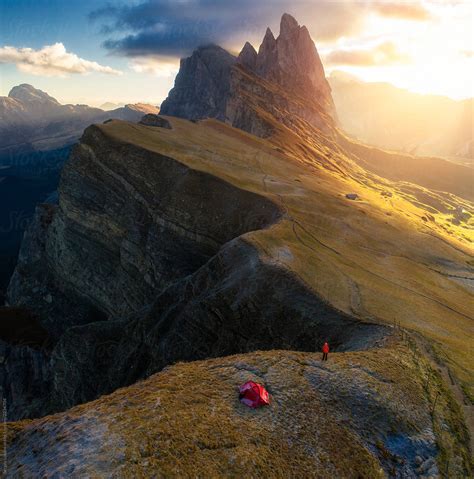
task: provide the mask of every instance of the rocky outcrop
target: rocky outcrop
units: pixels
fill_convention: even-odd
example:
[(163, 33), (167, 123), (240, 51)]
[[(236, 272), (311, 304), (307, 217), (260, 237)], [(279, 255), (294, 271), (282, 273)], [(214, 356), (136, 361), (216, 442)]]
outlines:
[(161, 105), (160, 112), (164, 115), (172, 115), (193, 120), (210, 117), (225, 121), (225, 106), (230, 90), (230, 71), (232, 66), (236, 61), (235, 57), (220, 47), (213, 45), (198, 48), (189, 58), (182, 59), (179, 72), (176, 78), (174, 87), (169, 93), (168, 97)]
[(336, 115), (329, 85), (325, 77), (323, 66), (313, 42), (306, 27), (300, 27), (295, 19), (288, 14), (284, 14), (281, 21), (280, 34), (277, 39), (268, 28), (258, 52), (247, 41), (237, 59), (219, 47), (214, 46), (197, 49), (191, 57), (183, 60), (174, 87), (161, 107), (161, 113), (195, 120), (202, 118), (216, 118), (258, 136), (269, 137), (274, 131), (265, 117), (268, 113), (274, 120), (292, 128), (299, 124), (298, 117), (327, 132), (334, 124)]
[(150, 126), (159, 127), (167, 129), (171, 129), (171, 126), (168, 120), (158, 115), (154, 114), (147, 114), (141, 119), (139, 123), (146, 126)]

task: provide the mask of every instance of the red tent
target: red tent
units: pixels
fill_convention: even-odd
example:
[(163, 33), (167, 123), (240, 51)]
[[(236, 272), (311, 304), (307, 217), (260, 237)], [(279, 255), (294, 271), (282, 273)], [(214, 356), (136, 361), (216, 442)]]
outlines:
[(252, 408), (255, 408), (270, 404), (269, 394), (265, 388), (261, 385), (252, 381), (249, 381), (239, 387), (239, 398), (242, 403)]

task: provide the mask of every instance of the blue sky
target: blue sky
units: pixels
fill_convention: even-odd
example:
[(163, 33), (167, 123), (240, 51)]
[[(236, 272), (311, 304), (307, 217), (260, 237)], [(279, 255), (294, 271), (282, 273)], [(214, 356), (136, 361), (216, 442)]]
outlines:
[(0, 64), (0, 95), (7, 95), (11, 88), (20, 83), (30, 83), (36, 87), (46, 91), (62, 102), (83, 103), (99, 105), (107, 101), (120, 102), (135, 102), (142, 101), (159, 104), (173, 82), (173, 76), (161, 77), (136, 73), (128, 68), (129, 59), (123, 56), (114, 55), (101, 45), (107, 38), (101, 32), (101, 24), (89, 20), (89, 13), (108, 3), (95, 0), (66, 1), (62, 0), (0, 0), (0, 47), (10, 45), (19, 48), (27, 47), (37, 50), (47, 45), (62, 43), (68, 52), (72, 52), (81, 58), (97, 62), (124, 72), (122, 76), (108, 75), (92, 72), (86, 75), (72, 74), (62, 76), (50, 76), (31, 74), (19, 71), (14, 63)]
[(338, 68), (368, 81), (385, 81), (414, 91), (447, 95), (456, 98), (472, 97), (473, 72), (472, 3), (468, 1), (413, 0), (409, 2), (393, 0), (258, 0), (143, 0), (116, 2), (85, 0), (74, 1), (56, 0), (0, 0), (0, 95), (6, 95), (15, 84), (29, 83), (48, 92), (62, 102), (83, 103), (99, 105), (105, 102), (135, 102), (142, 101), (158, 104), (164, 99), (174, 80), (180, 57), (187, 55), (200, 44), (214, 42), (236, 53), (247, 39), (257, 48), (268, 25), (277, 36), (280, 15), (287, 11), (308, 27), (321, 55), (327, 72)]

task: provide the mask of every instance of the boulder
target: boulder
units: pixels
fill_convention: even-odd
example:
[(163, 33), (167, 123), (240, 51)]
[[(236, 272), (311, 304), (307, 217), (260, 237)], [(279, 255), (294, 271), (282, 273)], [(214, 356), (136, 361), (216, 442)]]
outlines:
[(150, 126), (163, 128), (168, 129), (172, 129), (170, 122), (166, 119), (161, 116), (154, 114), (148, 114), (144, 116), (143, 117), (139, 123), (146, 126)]
[(352, 200), (356, 200), (360, 197), (355, 193), (348, 193), (347, 195), (346, 193), (346, 198)]

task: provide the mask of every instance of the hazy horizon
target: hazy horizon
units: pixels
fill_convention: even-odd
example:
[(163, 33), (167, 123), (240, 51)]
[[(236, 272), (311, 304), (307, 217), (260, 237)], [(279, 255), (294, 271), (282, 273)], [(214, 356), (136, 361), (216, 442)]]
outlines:
[[(120, 100), (114, 98), (108, 97), (104, 101), (103, 99), (89, 100), (85, 97), (82, 97), (77, 100), (71, 100), (63, 99), (53, 91), (44, 90), (38, 87), (37, 82), (29, 83), (34, 87), (44, 91), (56, 99), (62, 104), (84, 104), (98, 108), (105, 104), (112, 104), (122, 106), (127, 104), (148, 103), (159, 107), (161, 103), (166, 97), (166, 96), (159, 100), (146, 100), (133, 94)], [(453, 101), (460, 102), (467, 100), (473, 99), (474, 95), (463, 98), (455, 98), (438, 93), (423, 93), (398, 86), (388, 81), (366, 81), (356, 75), (348, 73), (342, 70), (334, 69), (330, 73), (326, 72), (326, 77), (329, 79), (334, 76), (340, 75), (357, 82), (361, 82), (367, 84), (386, 84), (409, 93), (430, 97), (430, 96), (449, 99)], [(5, 87), (0, 93), (0, 96), (7, 96), (12, 88), (26, 82), (22, 82)], [(175, 76), (173, 76), (169, 89), (173, 87)], [(126, 98), (132, 98), (132, 100), (127, 100)]]

